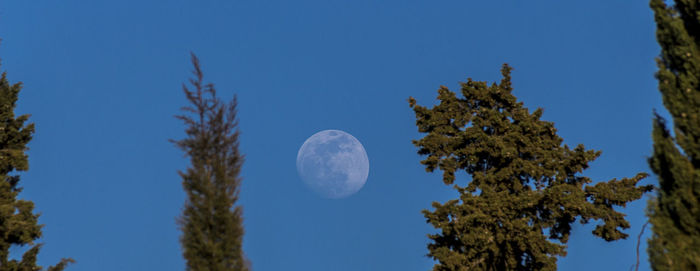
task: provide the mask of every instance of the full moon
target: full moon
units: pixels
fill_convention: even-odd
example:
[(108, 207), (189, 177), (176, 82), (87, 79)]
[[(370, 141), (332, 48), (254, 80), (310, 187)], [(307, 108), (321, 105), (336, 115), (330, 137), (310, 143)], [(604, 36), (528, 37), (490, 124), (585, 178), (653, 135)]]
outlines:
[(313, 135), (306, 140), (298, 151), (296, 166), (300, 177), (307, 186), (322, 197), (334, 199), (345, 198), (357, 192), (365, 185), (369, 172), (369, 163), (367, 154), (361, 143), (354, 136), (339, 130), (324, 130)]

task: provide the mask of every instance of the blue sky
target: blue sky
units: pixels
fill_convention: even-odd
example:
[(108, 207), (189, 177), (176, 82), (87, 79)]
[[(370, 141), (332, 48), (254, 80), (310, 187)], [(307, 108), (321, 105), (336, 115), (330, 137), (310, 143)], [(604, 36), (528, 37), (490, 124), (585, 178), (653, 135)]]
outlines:
[[(433, 202), (456, 198), (455, 192), (441, 183), (440, 173), (425, 173), (411, 140), (420, 138), (407, 98), (412, 95), (423, 105), (433, 104), (440, 84), (455, 89), (470, 76), (476, 80), (499, 81), (502, 63), (513, 65), (514, 94), (530, 108), (544, 107), (544, 119), (553, 122), (568, 145), (582, 144), (604, 152), (585, 174), (600, 182), (650, 171), (645, 161), (651, 150), (651, 120), (653, 108), (665, 113), (656, 86), (654, 57), (659, 53), (652, 14), (645, 1), (614, 0), (570, 1), (418, 1), (414, 0), (184, 1), (84, 1), (12, 0), (0, 2), (0, 58), (11, 82), (24, 81), (17, 112), (31, 114), (38, 131), (30, 145), (30, 170), (22, 175), (23, 198), (33, 200), (45, 226), (39, 263), (49, 265), (66, 256), (78, 260), (68, 270), (184, 270), (175, 222), (185, 199), (177, 172), (188, 165), (181, 152), (166, 140), (184, 137), (183, 125), (173, 117), (186, 102), (180, 86), (190, 75), (189, 51), (195, 52), (201, 59), (206, 80), (215, 83), (222, 98), (238, 94), (242, 152), (246, 155), (240, 204), (244, 207), (245, 230), (244, 248), (256, 271), (273, 270), (429, 270), (433, 263), (426, 255), (427, 234), (433, 232), (420, 212)], [(368, 182), (355, 196), (340, 200), (329, 200), (318, 197), (303, 185), (295, 170), (296, 151), (310, 135), (325, 129), (342, 129), (362, 141), (371, 162)], [(645, 198), (624, 208), (632, 225), (629, 240), (608, 243), (591, 235), (595, 224), (575, 224), (566, 257), (558, 261), (560, 270), (628, 270), (635, 261), (636, 237), (644, 220)], [(643, 241), (640, 270), (649, 270)], [(657, 183), (654, 176), (642, 183)]]

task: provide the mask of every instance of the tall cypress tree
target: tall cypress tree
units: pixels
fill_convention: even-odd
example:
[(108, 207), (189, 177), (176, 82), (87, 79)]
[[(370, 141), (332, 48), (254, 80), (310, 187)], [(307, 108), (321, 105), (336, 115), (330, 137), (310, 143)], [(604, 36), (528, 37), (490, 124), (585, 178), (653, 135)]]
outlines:
[[(31, 271), (42, 270), (36, 263), (41, 244), (33, 242), (41, 237), (41, 231), (42, 225), (37, 224), (39, 215), (33, 213), (34, 202), (25, 200), (18, 200), (17, 196), (23, 190), (19, 186), (20, 176), (12, 173), (28, 170), (29, 166), (26, 152), (28, 149), (27, 145), (32, 138), (35, 128), (33, 123), (25, 124), (30, 115), (23, 115), (15, 117), (14, 111), (19, 93), (22, 87), (21, 83), (10, 84), (6, 77), (6, 72), (3, 72), (0, 79), (0, 209), (0, 271)], [(10, 250), (12, 246), (24, 247), (31, 246), (23, 255), (21, 259), (10, 259)], [(59, 271), (64, 269), (68, 263), (74, 261), (70, 259), (63, 259), (57, 265), (49, 267), (48, 271)]]
[(249, 270), (242, 248), (243, 228), (241, 207), (235, 205), (238, 199), (241, 179), (239, 176), (244, 157), (239, 151), (239, 132), (237, 127), (236, 108), (236, 97), (230, 103), (224, 103), (218, 98), (213, 84), (204, 84), (198, 58), (192, 53), (191, 58), (194, 69), (194, 78), (190, 79), (193, 90), (183, 84), (183, 90), (191, 106), (183, 107), (184, 114), (176, 117), (185, 122), (187, 138), (173, 142), (190, 158), (191, 164), (187, 170), (179, 172), (187, 198), (179, 223), (182, 231), (181, 241), (184, 257), (187, 262), (187, 270), (196, 271), (230, 271)]
[[(608, 242), (628, 237), (621, 230), (631, 227), (623, 214), (613, 209), (639, 198), (653, 187), (636, 185), (647, 174), (641, 173), (632, 178), (615, 179), (591, 185), (592, 180), (580, 174), (602, 152), (586, 149), (581, 144), (571, 150), (557, 134), (553, 123), (540, 120), (542, 109), (530, 113), (512, 93), (510, 66), (504, 65), (502, 71), (503, 78), (499, 84), (473, 81), (462, 83), (461, 98), (444, 86), (438, 89), (439, 104), (430, 108), (417, 105), (415, 99), (410, 98), (409, 103), (416, 113), (418, 131), (428, 134), (412, 143), (419, 148), (418, 154), (428, 156), (422, 162), (428, 172), (438, 169), (443, 171), (442, 181), (459, 192), (459, 198), (442, 203), (433, 202), (434, 210), (423, 210), (428, 222), (441, 231), (428, 237), (433, 240), (428, 246), (430, 256), (438, 261), (432, 270), (556, 270), (556, 256), (566, 256), (566, 248), (573, 222), (587, 223), (591, 220), (601, 220), (592, 233)], [(463, 169), (472, 180), (456, 183), (455, 173)]]
[(656, 36), (662, 50), (657, 62), (659, 69), (656, 75), (664, 104), (672, 118), (675, 138), (668, 129), (664, 119), (657, 115), (653, 127), (653, 155), (649, 158), (649, 163), (654, 173), (658, 176), (659, 188), (656, 198), (650, 201), (648, 211), (653, 234), (647, 246), (653, 270), (700, 270), (700, 3), (696, 0), (675, 0), (675, 6), (667, 6), (663, 0), (651, 0), (650, 5), (654, 13), (657, 26)]

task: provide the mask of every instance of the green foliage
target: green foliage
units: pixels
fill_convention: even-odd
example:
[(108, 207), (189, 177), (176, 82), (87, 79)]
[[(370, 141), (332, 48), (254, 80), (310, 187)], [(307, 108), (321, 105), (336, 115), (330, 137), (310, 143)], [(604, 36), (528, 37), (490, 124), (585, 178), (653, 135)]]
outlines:
[[(30, 271), (41, 270), (41, 266), (35, 265), (41, 245), (33, 242), (40, 237), (42, 225), (37, 224), (39, 215), (33, 213), (34, 203), (30, 201), (16, 199), (22, 189), (18, 185), (21, 176), (11, 174), (15, 172), (28, 170), (27, 144), (32, 138), (35, 128), (33, 123), (25, 124), (30, 116), (26, 115), (15, 117), (14, 112), (19, 92), (22, 87), (21, 83), (10, 84), (6, 77), (7, 73), (3, 72), (0, 81), (0, 212), (0, 271)], [(32, 246), (23, 255), (21, 259), (10, 259), (9, 255), (11, 246)], [(73, 262), (73, 259), (62, 259), (58, 265), (48, 268), (49, 271), (62, 271), (68, 263)]]
[(667, 6), (663, 0), (652, 0), (650, 5), (654, 13), (657, 26), (657, 38), (662, 50), (657, 62), (659, 70), (656, 74), (664, 104), (672, 117), (675, 139), (671, 134), (662, 118), (657, 115), (653, 127), (654, 152), (648, 161), (654, 173), (658, 175), (659, 189), (656, 198), (650, 201), (648, 211), (653, 232), (648, 248), (651, 263), (654, 270), (700, 270), (700, 3), (696, 0), (675, 0), (675, 6)]
[(187, 170), (179, 173), (183, 180), (183, 187), (187, 195), (187, 200), (181, 217), (178, 222), (183, 232), (180, 240), (184, 250), (183, 255), (187, 262), (187, 270), (196, 271), (209, 271), (248, 270), (248, 264), (242, 250), (242, 240), (244, 232), (242, 221), (242, 208), (234, 205), (238, 199), (240, 180), (239, 175), (244, 158), (238, 149), (238, 133), (236, 115), (236, 97), (229, 103), (223, 103), (217, 96), (213, 84), (204, 84), (198, 59), (192, 53), (192, 62), (194, 66), (194, 78), (189, 80), (195, 90), (183, 86), (184, 92), (191, 105), (183, 108), (185, 115), (176, 116), (185, 123), (187, 138), (173, 142), (191, 159), (191, 164)]
[[(646, 174), (641, 173), (632, 178), (615, 179), (590, 186), (592, 180), (579, 174), (600, 155), (599, 151), (587, 150), (581, 144), (571, 150), (557, 135), (553, 123), (540, 120), (542, 109), (530, 113), (512, 94), (510, 67), (504, 64), (502, 71), (504, 77), (500, 83), (489, 86), (486, 82), (468, 81), (462, 84), (463, 99), (443, 86), (438, 91), (439, 104), (429, 109), (418, 105), (412, 97), (408, 102), (415, 112), (419, 132), (428, 134), (412, 143), (419, 148), (418, 154), (428, 156), (422, 162), (428, 172), (438, 169), (443, 171), (443, 182), (454, 187), (459, 192), (460, 198), (441, 203), (433, 202), (434, 211), (423, 210), (426, 220), (441, 232), (430, 235), (429, 255), (438, 261), (432, 270), (556, 270), (556, 256), (565, 256), (572, 223), (578, 219), (582, 224), (592, 220), (603, 220), (592, 233), (608, 242), (628, 237), (620, 230), (630, 227), (623, 214), (614, 210), (614, 206), (625, 206), (627, 202), (638, 199), (653, 187), (636, 185)], [(472, 179), (465, 185), (455, 183), (455, 173), (463, 169)]]

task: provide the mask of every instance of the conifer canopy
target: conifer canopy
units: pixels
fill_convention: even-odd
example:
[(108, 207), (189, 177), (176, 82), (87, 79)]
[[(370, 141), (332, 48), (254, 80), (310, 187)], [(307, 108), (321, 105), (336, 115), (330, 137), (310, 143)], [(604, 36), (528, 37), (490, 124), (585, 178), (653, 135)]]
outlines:
[(183, 247), (183, 254), (189, 271), (237, 271), (248, 270), (248, 264), (242, 250), (242, 240), (244, 232), (242, 221), (242, 208), (235, 205), (238, 199), (241, 179), (239, 175), (243, 161), (243, 155), (239, 152), (238, 131), (236, 113), (236, 99), (224, 104), (216, 95), (214, 84), (204, 84), (198, 58), (192, 53), (193, 72), (194, 78), (190, 79), (193, 90), (183, 85), (183, 89), (190, 105), (182, 108), (185, 113), (176, 117), (185, 123), (187, 137), (181, 140), (173, 141), (190, 158), (191, 164), (185, 171), (180, 173), (187, 198), (183, 212), (178, 222), (183, 233), (180, 240)]
[[(593, 231), (595, 236), (611, 241), (628, 237), (622, 230), (631, 227), (623, 214), (615, 210), (615, 206), (623, 207), (629, 202), (640, 198), (643, 193), (651, 190), (652, 186), (636, 186), (647, 174), (639, 173), (635, 177), (596, 183), (581, 174), (602, 152), (585, 149), (582, 144), (572, 148), (562, 144), (553, 123), (541, 120), (542, 108), (530, 113), (512, 93), (510, 66), (504, 65), (502, 69), (503, 79), (497, 84), (469, 80), (461, 85), (461, 98), (444, 86), (438, 89), (439, 104), (429, 108), (418, 105), (415, 99), (409, 97), (409, 104), (415, 112), (418, 131), (426, 134), (423, 138), (413, 141), (419, 154), (427, 157), (421, 162), (429, 173), (439, 168), (443, 173), (441, 181), (459, 191), (459, 198), (442, 203), (433, 202), (433, 210), (423, 210), (427, 222), (440, 231), (429, 235), (428, 255), (439, 262), (432, 269), (437, 271), (478, 270), (556, 270), (556, 256), (566, 256), (566, 245), (574, 222), (587, 223), (592, 220), (600, 221)], [(470, 180), (456, 180), (455, 173), (461, 169), (470, 176)]]
[(657, 114), (653, 126), (653, 153), (649, 160), (650, 167), (658, 177), (659, 187), (656, 198), (650, 201), (648, 211), (653, 234), (648, 244), (649, 259), (654, 270), (700, 270), (700, 2), (696, 0), (675, 0), (675, 6), (667, 6), (663, 0), (652, 0), (650, 5), (654, 13), (657, 26), (656, 36), (661, 48), (661, 53), (657, 61), (659, 69), (656, 76), (664, 105), (672, 117), (674, 137), (663, 119)]
[[(41, 244), (33, 242), (42, 236), (42, 225), (38, 224), (38, 214), (33, 213), (34, 205), (32, 201), (17, 199), (18, 194), (23, 190), (19, 186), (20, 177), (17, 172), (29, 170), (28, 155), (24, 152), (28, 150), (27, 144), (31, 141), (35, 128), (33, 123), (25, 124), (30, 115), (23, 115), (15, 117), (14, 111), (22, 85), (21, 83), (10, 84), (6, 77), (6, 72), (3, 72), (0, 79), (0, 209), (0, 271), (31, 271), (42, 270), (41, 266), (36, 263)], [(18, 247), (30, 246), (28, 250), (24, 252), (21, 259), (10, 259), (10, 250), (13, 246)], [(57, 265), (48, 267), (47, 271), (61, 271), (74, 260), (71, 259), (62, 259)]]

